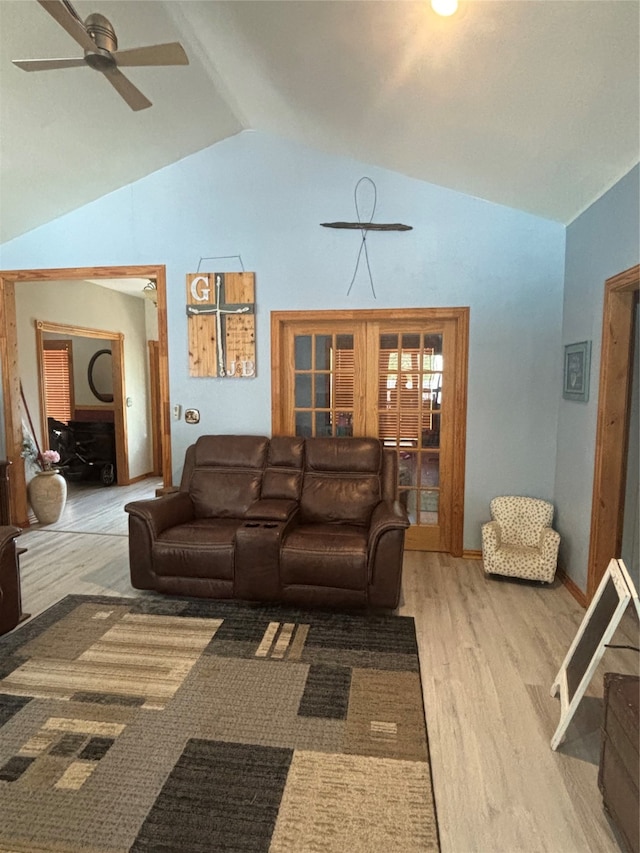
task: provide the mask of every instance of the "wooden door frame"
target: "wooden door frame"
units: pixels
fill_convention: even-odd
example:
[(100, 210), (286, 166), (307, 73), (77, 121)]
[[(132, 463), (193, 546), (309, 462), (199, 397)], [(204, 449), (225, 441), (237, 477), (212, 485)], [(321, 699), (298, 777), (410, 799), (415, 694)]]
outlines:
[(161, 410), (163, 441), (163, 482), (166, 489), (172, 485), (172, 463), (171, 456), (166, 283), (166, 270), (164, 265), (145, 265), (141, 266), (113, 266), (31, 269), (0, 271), (0, 367), (4, 408), (5, 455), (10, 462), (10, 507), (12, 523), (28, 525), (27, 492), (23, 460), (21, 456), (22, 444), (22, 421), (18, 353), (15, 285), (19, 282), (47, 282), (52, 283), (68, 280), (87, 280), (105, 278), (146, 278), (156, 284), (157, 295)]
[(632, 362), (634, 316), (637, 292), (640, 288), (640, 264), (606, 280), (604, 301), (596, 440), (586, 600), (587, 604), (591, 602), (611, 558), (620, 556), (622, 539), (631, 382), (633, 377)]
[(321, 323), (341, 322), (422, 321), (454, 321), (457, 342), (455, 370), (456, 382), (453, 401), (454, 421), (452, 431), (453, 442), (452, 501), (450, 526), (452, 556), (462, 557), (463, 550), (467, 400), (469, 323), (470, 309), (466, 307), (437, 308), (369, 309), (318, 311), (271, 311), (271, 368), (272, 390), (272, 431), (273, 435), (282, 434), (283, 426), (281, 418), (283, 403), (281, 395), (281, 379), (283, 367), (287, 362), (287, 354), (283, 351), (284, 333), (285, 326), (292, 323), (316, 322)]
[(162, 472), (162, 427), (160, 414), (161, 410), (159, 402), (160, 393), (159, 348), (159, 341), (149, 340), (148, 346), (150, 390), (151, 410), (151, 425), (153, 450), (152, 454), (153, 464), (153, 474), (158, 477)]
[(40, 417), (42, 436), (41, 446), (49, 448), (47, 424), (46, 401), (44, 389), (44, 375), (43, 352), (44, 333), (66, 334), (72, 336), (106, 340), (111, 342), (113, 383), (113, 407), (117, 481), (118, 485), (129, 485), (129, 460), (127, 446), (127, 429), (125, 411), (124, 352), (124, 333), (80, 327), (72, 325), (36, 320), (36, 342), (38, 354), (38, 366)]

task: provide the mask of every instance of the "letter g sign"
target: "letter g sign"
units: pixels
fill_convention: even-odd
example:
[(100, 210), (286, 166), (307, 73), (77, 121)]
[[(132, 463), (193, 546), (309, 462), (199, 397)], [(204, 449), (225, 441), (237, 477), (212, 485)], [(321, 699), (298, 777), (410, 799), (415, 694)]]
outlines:
[(202, 275), (193, 279), (190, 285), (190, 291), (194, 300), (201, 302), (208, 301), (210, 294), (209, 280), (208, 276)]

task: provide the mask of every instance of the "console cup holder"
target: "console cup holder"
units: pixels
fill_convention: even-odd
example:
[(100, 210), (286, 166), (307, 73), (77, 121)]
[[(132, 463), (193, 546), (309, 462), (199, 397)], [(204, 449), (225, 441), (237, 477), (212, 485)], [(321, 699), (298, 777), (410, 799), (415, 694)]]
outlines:
[(257, 522), (247, 522), (243, 525), (248, 528), (256, 528), (260, 526), (261, 525)]

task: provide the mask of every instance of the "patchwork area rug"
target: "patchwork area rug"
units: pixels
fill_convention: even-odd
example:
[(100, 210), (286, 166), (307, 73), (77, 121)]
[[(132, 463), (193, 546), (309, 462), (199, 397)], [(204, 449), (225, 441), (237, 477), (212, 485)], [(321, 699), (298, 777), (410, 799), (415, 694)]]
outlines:
[(265, 851), (299, 853), (403, 853), (439, 851), (414, 625), (412, 618), (337, 614), (189, 599), (69, 596), (34, 620), (0, 640), (0, 851), (19, 853), (79, 853)]

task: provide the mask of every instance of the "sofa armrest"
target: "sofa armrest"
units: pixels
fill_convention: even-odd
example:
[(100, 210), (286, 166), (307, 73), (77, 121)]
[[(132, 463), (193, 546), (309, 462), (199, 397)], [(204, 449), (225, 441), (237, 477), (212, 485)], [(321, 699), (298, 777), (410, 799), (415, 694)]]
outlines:
[(544, 528), (541, 533), (539, 543), (539, 547), (543, 561), (556, 562), (560, 543), (560, 534), (551, 528)]
[(371, 518), (369, 530), (369, 550), (373, 547), (381, 535), (388, 530), (401, 529), (407, 529), (410, 525), (408, 515), (406, 509), (397, 501), (382, 501), (375, 508)]
[(4, 548), (5, 545), (13, 539), (14, 539), (22, 533), (22, 530), (20, 528), (9, 525), (7, 526), (0, 526), (0, 549)]
[(376, 506), (370, 520), (368, 548), (368, 598), (370, 606), (394, 610), (398, 605), (400, 598), (405, 531), (410, 525), (406, 509), (397, 501), (383, 501)]
[(194, 518), (194, 510), (192, 500), (186, 492), (176, 492), (153, 499), (131, 502), (125, 505), (125, 511), (145, 523), (154, 539), (158, 537), (165, 529), (188, 522)]
[(484, 523), (481, 528), (482, 536), (482, 547), (484, 552), (492, 553), (499, 549), (501, 544), (501, 533), (499, 523), (495, 521)]

